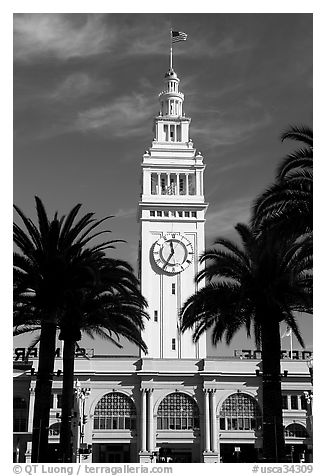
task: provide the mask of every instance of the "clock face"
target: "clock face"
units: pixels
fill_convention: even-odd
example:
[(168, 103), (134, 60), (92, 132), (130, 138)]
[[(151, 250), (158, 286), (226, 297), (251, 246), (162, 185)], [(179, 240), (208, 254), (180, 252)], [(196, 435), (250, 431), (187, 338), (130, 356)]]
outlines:
[(163, 236), (154, 244), (153, 251), (153, 258), (156, 263), (161, 269), (170, 274), (176, 274), (181, 272), (189, 266), (193, 258), (193, 249), (189, 240), (179, 233), (168, 233)]

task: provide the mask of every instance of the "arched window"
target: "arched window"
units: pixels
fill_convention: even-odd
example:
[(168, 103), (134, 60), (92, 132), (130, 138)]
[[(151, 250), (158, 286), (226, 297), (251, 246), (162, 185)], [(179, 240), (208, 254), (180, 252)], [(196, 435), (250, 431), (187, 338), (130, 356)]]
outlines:
[(168, 395), (159, 405), (157, 419), (157, 430), (191, 430), (199, 428), (199, 413), (197, 404), (189, 395), (177, 392)]
[(129, 429), (136, 429), (136, 409), (132, 400), (124, 394), (115, 392), (104, 395), (96, 406), (94, 414), (94, 429), (106, 430)]
[(220, 429), (223, 430), (235, 431), (254, 430), (259, 428), (262, 423), (261, 412), (257, 402), (252, 396), (242, 393), (231, 394), (223, 403), (220, 413)]
[(20, 397), (15, 397), (13, 400), (13, 431), (16, 432), (26, 432), (27, 430), (27, 417), (28, 413), (27, 408), (27, 403), (25, 399)]
[(309, 437), (308, 433), (306, 429), (303, 425), (295, 423), (294, 423), (287, 426), (284, 433), (285, 437), (296, 438), (305, 438)]
[(62, 423), (58, 422), (53, 424), (49, 427), (49, 436), (52, 437), (59, 437), (60, 433), (61, 424)]

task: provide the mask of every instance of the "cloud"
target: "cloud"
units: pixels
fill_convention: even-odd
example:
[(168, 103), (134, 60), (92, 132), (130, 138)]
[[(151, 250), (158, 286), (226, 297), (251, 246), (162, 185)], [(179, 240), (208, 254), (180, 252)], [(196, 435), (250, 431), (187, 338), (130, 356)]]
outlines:
[(121, 208), (116, 212), (113, 213), (114, 218), (120, 219), (119, 218), (123, 219), (128, 218), (132, 218), (130, 217), (136, 218), (137, 212), (137, 210), (134, 206), (133, 208), (125, 209), (121, 209)]
[[(247, 43), (240, 39), (233, 36), (224, 37), (221, 41), (217, 42), (214, 35), (214, 38), (206, 37), (199, 40), (197, 39), (191, 42), (189, 40), (189, 48), (192, 55), (201, 57), (204, 56), (209, 57), (220, 58), (226, 56), (237, 54), (250, 50), (254, 48), (254, 44), (249, 42)], [(180, 49), (180, 54), (186, 54), (185, 51)], [(189, 53), (187, 51), (187, 56)]]
[(246, 118), (238, 119), (221, 117), (216, 117), (215, 120), (210, 119), (201, 126), (193, 126), (191, 129), (191, 134), (201, 138), (202, 141), (209, 144), (209, 148), (213, 148), (217, 146), (221, 146), (239, 144), (249, 139), (262, 129), (271, 124), (272, 118), (270, 114), (267, 112), (252, 118), (248, 115)]
[(123, 137), (127, 133), (129, 137), (141, 134), (148, 129), (150, 119), (153, 115), (153, 103), (152, 98), (142, 94), (134, 93), (132, 94), (123, 96), (114, 100), (107, 105), (93, 108), (79, 113), (75, 125), (75, 129), (85, 132), (90, 131), (110, 131), (111, 134), (117, 137)]
[(252, 197), (241, 197), (219, 205), (219, 210), (209, 208), (206, 217), (206, 223), (205, 227), (206, 235), (210, 240), (218, 236), (228, 235), (233, 232), (234, 228), (237, 223), (248, 223), (250, 217), (250, 213), (252, 201)]
[(76, 57), (83, 57), (102, 53), (109, 50), (115, 38), (115, 30), (107, 27), (104, 22), (103, 16), (96, 14), (85, 15), (71, 14), (14, 14), (14, 57), (16, 61), (28, 62), (38, 56), (53, 56), (58, 59), (65, 60)]
[(65, 78), (48, 96), (50, 99), (58, 101), (66, 101), (66, 100), (79, 98), (87, 95), (87, 96), (101, 93), (103, 90), (107, 91), (109, 87), (109, 81), (99, 80), (85, 73), (72, 73)]

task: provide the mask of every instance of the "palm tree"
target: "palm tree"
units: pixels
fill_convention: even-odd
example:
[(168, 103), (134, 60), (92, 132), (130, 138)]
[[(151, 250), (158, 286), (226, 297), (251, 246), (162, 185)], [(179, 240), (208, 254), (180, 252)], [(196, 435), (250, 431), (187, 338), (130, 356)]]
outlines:
[[(63, 376), (62, 405), (60, 435), (60, 456), (63, 462), (71, 462), (71, 415), (74, 391), (74, 368), (75, 350), (83, 332), (91, 338), (97, 336), (108, 341), (121, 348), (119, 341), (121, 335), (137, 345), (146, 353), (147, 347), (141, 336), (141, 331), (144, 327), (143, 320), (149, 316), (143, 309), (148, 305), (138, 290), (138, 283), (132, 272), (132, 268), (126, 263), (120, 260), (108, 259), (102, 272), (102, 281), (92, 288), (80, 290), (79, 297), (73, 306), (71, 303), (61, 323), (59, 338), (64, 341), (63, 360)], [(23, 333), (36, 331), (40, 330), (40, 320), (36, 313), (32, 303), (30, 309), (26, 304), (24, 312), (25, 323), (17, 325), (17, 318), (14, 335), (19, 335)], [(39, 336), (37, 336), (30, 347), (31, 348), (39, 342)]]
[(71, 450), (71, 415), (74, 387), (74, 363), (76, 343), (80, 340), (82, 331), (91, 336), (97, 335), (108, 340), (121, 347), (117, 340), (121, 335), (138, 346), (147, 353), (147, 348), (139, 332), (144, 328), (143, 319), (149, 317), (144, 310), (147, 304), (139, 290), (139, 284), (129, 264), (121, 260), (103, 258), (99, 267), (99, 280), (97, 284), (87, 289), (82, 289), (74, 295), (63, 318), (59, 323), (60, 329), (59, 339), (64, 340), (63, 363), (63, 380), (60, 443), (63, 462), (70, 462), (72, 457)]
[(17, 224), (14, 224), (14, 241), (20, 252), (14, 253), (14, 326), (28, 325), (36, 318), (41, 328), (40, 336), (39, 361), (35, 393), (32, 445), (32, 462), (47, 462), (47, 455), (49, 416), (55, 352), (56, 332), (58, 324), (64, 313), (71, 296), (94, 281), (97, 269), (97, 260), (103, 250), (112, 247), (112, 241), (107, 241), (88, 249), (87, 246), (90, 240), (107, 231), (92, 233), (107, 217), (101, 220), (96, 220), (93, 213), (87, 213), (76, 222), (76, 217), (82, 205), (76, 205), (67, 216), (63, 216), (59, 219), (56, 212), (53, 219), (49, 220), (43, 204), (39, 198), (35, 196), (38, 221), (36, 225), (15, 205), (16, 210), (24, 225), (26, 231)]
[(256, 199), (253, 209), (253, 224), (260, 231), (269, 230), (273, 228), (278, 232), (285, 233), (289, 236), (298, 236), (312, 232), (313, 216), (313, 196), (312, 192), (313, 188), (313, 131), (309, 128), (303, 126), (299, 127), (294, 126), (282, 134), (281, 140), (291, 139), (303, 143), (302, 147), (289, 155), (283, 160), (278, 168), (275, 183), (260, 196)]
[(235, 227), (240, 236), (242, 246), (224, 238), (218, 238), (215, 242), (216, 247), (207, 250), (199, 261), (207, 266), (196, 275), (196, 282), (207, 279), (207, 284), (185, 302), (180, 313), (182, 332), (192, 328), (194, 343), (208, 329), (212, 328), (212, 341), (215, 345), (224, 338), (228, 345), (239, 328), (245, 327), (248, 337), (253, 331), (257, 347), (262, 350), (263, 378), (263, 455), (270, 461), (282, 461), (284, 454), (280, 369), (280, 322), (284, 321), (293, 331), (300, 344), (305, 346), (296, 322), (295, 311), (311, 312), (311, 255), (308, 256), (302, 243), (283, 240), (274, 240), (272, 235), (259, 238), (247, 225), (239, 224)]

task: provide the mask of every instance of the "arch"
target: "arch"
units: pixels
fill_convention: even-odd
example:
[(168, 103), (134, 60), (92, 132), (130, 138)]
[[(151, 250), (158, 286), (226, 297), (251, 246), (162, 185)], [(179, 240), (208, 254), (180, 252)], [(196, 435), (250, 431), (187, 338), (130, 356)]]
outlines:
[(136, 407), (132, 399), (122, 392), (111, 392), (104, 395), (97, 403), (94, 411), (93, 424), (94, 430), (132, 430), (136, 428)]
[[(217, 416), (219, 414), (223, 404), (226, 399), (235, 393), (234, 388), (233, 390), (227, 391), (222, 392), (218, 393), (219, 398), (216, 404), (216, 408), (215, 408)], [(236, 393), (241, 393), (251, 397), (256, 401), (259, 407), (261, 414), (262, 412), (261, 407), (258, 402), (257, 399), (256, 395), (257, 394), (252, 391), (246, 389), (246, 391), (245, 392), (241, 392), (238, 389)]]
[(238, 392), (230, 395), (224, 400), (220, 408), (219, 414), (220, 424), (220, 430), (233, 431), (253, 431), (259, 429), (262, 424), (262, 413), (256, 399), (247, 393)]
[(98, 396), (97, 394), (92, 402), (90, 402), (89, 409), (89, 414), (91, 418), (93, 418), (95, 411), (95, 409), (98, 404), (102, 398), (106, 395), (110, 393), (118, 393), (122, 394), (131, 400), (136, 408), (137, 413), (139, 410), (139, 408), (134, 399), (131, 393), (122, 388), (121, 390), (119, 387), (119, 391), (117, 391), (113, 389), (106, 389), (106, 391), (102, 391), (104, 392)]
[(28, 412), (27, 403), (26, 399), (25, 399), (21, 397), (14, 397), (13, 400), (13, 431), (16, 432), (26, 432), (27, 430)]
[(158, 407), (157, 414), (157, 430), (190, 430), (199, 429), (200, 425), (199, 420), (199, 409), (195, 399), (183, 392), (175, 392), (169, 394), (163, 398)]
[[(175, 393), (182, 393), (186, 395), (191, 399), (193, 399), (198, 407), (200, 415), (202, 413), (203, 409), (201, 404), (197, 400), (195, 397), (194, 393), (186, 389), (182, 389), (182, 391), (176, 390), (175, 391)], [(174, 392), (171, 392), (161, 396), (155, 401), (153, 410), (154, 416), (157, 416), (158, 409), (163, 400), (169, 395)]]
[(285, 428), (284, 432), (284, 436), (287, 438), (309, 438), (309, 435), (304, 425), (297, 423), (292, 423)]

